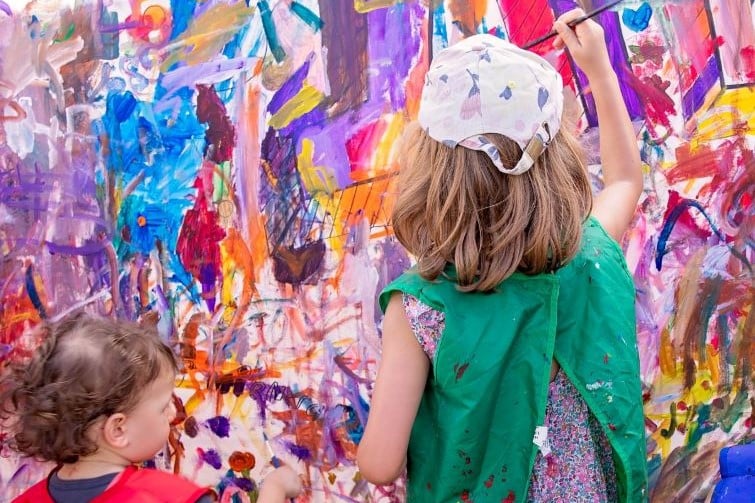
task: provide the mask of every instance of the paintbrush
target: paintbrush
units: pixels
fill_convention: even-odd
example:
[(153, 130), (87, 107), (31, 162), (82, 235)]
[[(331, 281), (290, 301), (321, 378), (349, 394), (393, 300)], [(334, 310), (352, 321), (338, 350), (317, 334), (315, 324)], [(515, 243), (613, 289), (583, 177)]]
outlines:
[[(567, 25), (572, 29), (579, 24), (598, 15), (603, 12), (616, 6), (624, 0), (614, 0), (585, 14), (585, 15), (571, 21)], [(549, 33), (529, 42), (521, 48), (528, 49), (537, 45), (549, 39), (554, 37), (559, 34), (555, 30), (551, 30)]]
[[(267, 433), (263, 429), (263, 438), (267, 449), (271, 458), (271, 462), (274, 468), (278, 468), (283, 465), (280, 460), (275, 454), (269, 441)], [(295, 503), (295, 498), (289, 498), (290, 503)]]

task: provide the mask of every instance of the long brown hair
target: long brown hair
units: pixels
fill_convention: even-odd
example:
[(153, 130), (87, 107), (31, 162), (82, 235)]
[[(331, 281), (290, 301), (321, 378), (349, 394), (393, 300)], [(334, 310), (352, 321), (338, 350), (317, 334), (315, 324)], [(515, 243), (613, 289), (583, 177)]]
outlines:
[[(551, 143), (528, 172), (518, 176), (501, 174), (485, 153), (461, 147), (451, 148), (430, 138), (417, 123), (409, 126), (405, 133), (400, 160), (399, 191), (392, 217), (393, 231), (404, 247), (416, 257), (418, 272), (424, 279), (435, 280), (450, 263), (456, 267), (456, 281), (461, 291), (491, 291), (517, 270), (532, 275), (555, 270), (564, 265), (577, 253), (580, 244), (582, 224), (591, 210), (592, 195), (582, 150), (576, 138), (566, 130), (570, 126), (564, 123)], [(498, 147), (504, 165), (514, 166), (522, 154), (521, 148), (513, 141), (501, 135), (487, 134), (487, 138)]]

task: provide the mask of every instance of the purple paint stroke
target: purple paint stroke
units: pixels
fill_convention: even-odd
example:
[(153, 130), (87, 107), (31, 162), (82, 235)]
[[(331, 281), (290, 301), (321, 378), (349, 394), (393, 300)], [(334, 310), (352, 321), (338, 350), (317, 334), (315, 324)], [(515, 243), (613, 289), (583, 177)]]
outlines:
[(308, 461), (312, 458), (312, 454), (309, 449), (303, 446), (298, 445), (293, 442), (285, 441), (284, 443), (288, 452), (297, 457), (299, 461)]
[(253, 491), (256, 487), (253, 481), (245, 477), (234, 477), (231, 479), (231, 483), (243, 491), (248, 492)]
[(105, 243), (101, 242), (92, 242), (79, 246), (74, 246), (57, 244), (49, 241), (44, 241), (51, 254), (72, 255), (94, 255), (102, 252), (105, 248)]
[(202, 460), (216, 469), (220, 469), (222, 466), (222, 461), (220, 456), (218, 452), (214, 449), (210, 449), (206, 451), (199, 449), (199, 455)]
[[(301, 132), (300, 137), (310, 138), (316, 147), (313, 156), (314, 165), (327, 165), (339, 188), (346, 188), (353, 183), (350, 163), (345, 146), (346, 140), (362, 128), (379, 119), (385, 111), (385, 91), (390, 89), (392, 76), (395, 75), (391, 62), (395, 54), (390, 52), (385, 45), (370, 42), (367, 48), (370, 65), (366, 74), (370, 76), (368, 83), (369, 89), (367, 100), (358, 106), (354, 105), (349, 114), (342, 114), (326, 125), (315, 125)], [(413, 2), (411, 8), (405, 6), (406, 10), (380, 9), (370, 12), (369, 28), (373, 30), (379, 20), (395, 25), (402, 22), (409, 13), (419, 19), (424, 20), (427, 12), (418, 2)], [(418, 57), (419, 45), (421, 41), (421, 34), (406, 30), (402, 33), (412, 38), (403, 45), (413, 49), (406, 54), (406, 61), (413, 61)], [(361, 76), (357, 76), (354, 80), (345, 80), (350, 86), (357, 87)], [(327, 16), (339, 14), (323, 11), (321, 6), (321, 13), (326, 22)], [(360, 55), (352, 55), (351, 61), (359, 61)], [(389, 28), (386, 32), (397, 33), (399, 29)], [(327, 22), (323, 29), (323, 37), (328, 29)], [(354, 48), (358, 47), (359, 36), (356, 37)], [(301, 152), (301, 145), (297, 144), (297, 152)], [(334, 95), (338, 89), (331, 87)], [(329, 60), (333, 57), (329, 51)], [(329, 77), (332, 70), (329, 65)]]
[(203, 297), (204, 297), (210, 312), (214, 312), (216, 300), (214, 294), (218, 277), (217, 267), (213, 264), (201, 264), (199, 272), (199, 279), (202, 286)]
[(354, 380), (361, 383), (368, 384), (372, 381), (367, 378), (360, 377), (353, 372), (345, 363), (341, 355), (337, 355), (334, 357), (334, 361), (339, 368), (349, 377)]
[(425, 20), (426, 10), (417, 2), (405, 3), (401, 2), (387, 9), (376, 9), (369, 13), (368, 24), (370, 31), (369, 45), (370, 51), (370, 61), (379, 63), (378, 77), (370, 82), (378, 84), (382, 87), (378, 89), (371, 88), (371, 94), (377, 92), (379, 96), (388, 95), (393, 112), (398, 112), (404, 108), (406, 103), (405, 88), (405, 82), (412, 68), (412, 64), (418, 54), (421, 42), (420, 29)]
[(228, 418), (223, 416), (217, 416), (207, 420), (207, 423), (212, 432), (217, 436), (221, 438), (228, 438), (230, 435), (230, 422)]
[[(618, 13), (610, 10), (597, 15), (595, 19), (603, 28), (609, 57), (619, 79), (620, 88), (631, 120), (645, 120), (645, 112), (644, 107), (639, 97), (626, 79), (622, 77), (625, 73), (619, 69), (627, 66), (628, 57), (626, 52), (626, 48), (621, 28), (621, 22)], [(598, 126), (597, 115), (594, 100), (591, 94), (581, 93), (588, 123), (590, 127)], [(577, 4), (572, 0), (550, 0), (556, 17), (574, 8)], [(588, 79), (582, 71), (577, 68), (575, 74), (580, 90), (589, 87)], [(592, 8), (599, 8), (611, 0), (595, 0)]]
[(100, 33), (113, 33), (136, 28), (143, 26), (143, 23), (136, 21), (131, 21), (129, 22), (124, 22), (124, 23), (109, 25), (111, 24), (101, 24), (97, 27)]
[(715, 54), (709, 58), (709, 59), (704, 69), (699, 75), (687, 93), (682, 96), (682, 110), (685, 121), (689, 120), (700, 108), (704, 104), (706, 95), (711, 89), (715, 83), (720, 81), (720, 73)]
[(327, 114), (323, 106), (317, 106), (312, 110), (291, 121), (287, 126), (278, 130), (280, 135), (292, 138), (298, 146), (301, 132), (312, 126), (316, 126), (325, 124), (327, 119)]
[(320, 15), (323, 22), (322, 32), (322, 45), (328, 49), (327, 66), (327, 73), (330, 86), (330, 95), (326, 97), (325, 104), (331, 112), (331, 117), (337, 117), (347, 112), (358, 110), (369, 94), (365, 96), (369, 77), (368, 60), (368, 33), (367, 16), (358, 12), (354, 9), (344, 9), (338, 2), (328, 1), (319, 1)]
[(311, 62), (311, 56), (297, 69), (273, 96), (268, 106), (268, 111), (273, 115), (279, 111), (285, 104), (299, 92), (308, 74)]
[(250, 70), (256, 63), (259, 58), (235, 58), (233, 59), (214, 61), (187, 67), (181, 67), (161, 75), (160, 84), (168, 93), (160, 99), (167, 99), (180, 89), (184, 87), (193, 87), (196, 83), (211, 84), (221, 82), (231, 77), (230, 72), (235, 73)]
[(266, 417), (267, 404), (283, 401), (290, 407), (295, 407), (295, 396), (291, 388), (285, 385), (280, 385), (276, 382), (269, 384), (258, 381), (254, 381), (247, 384), (249, 395), (257, 404), (259, 409), (261, 419), (264, 421)]
[(0, 1), (0, 11), (6, 13), (9, 17), (13, 17), (13, 13), (12, 10), (9, 5), (5, 2), (1, 0)]

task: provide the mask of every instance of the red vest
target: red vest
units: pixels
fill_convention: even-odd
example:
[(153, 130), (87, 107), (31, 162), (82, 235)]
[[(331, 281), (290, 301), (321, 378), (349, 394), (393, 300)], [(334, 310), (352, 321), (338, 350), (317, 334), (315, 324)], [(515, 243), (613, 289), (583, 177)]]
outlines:
[[(150, 469), (141, 469), (131, 466), (123, 471), (105, 491), (93, 499), (91, 503), (194, 503), (203, 495), (210, 493), (210, 489), (202, 488), (179, 476), (158, 470)], [(50, 495), (47, 486), (49, 477), (31, 487), (11, 503), (55, 503)]]

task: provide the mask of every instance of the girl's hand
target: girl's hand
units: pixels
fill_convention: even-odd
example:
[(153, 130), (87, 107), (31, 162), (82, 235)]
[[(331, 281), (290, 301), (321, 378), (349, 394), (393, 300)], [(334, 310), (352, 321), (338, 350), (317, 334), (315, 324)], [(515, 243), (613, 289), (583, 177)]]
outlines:
[(266, 476), (263, 482), (257, 503), (282, 503), (288, 498), (293, 498), (299, 495), (302, 491), (302, 483), (298, 475), (294, 470), (287, 466), (280, 466)]
[(584, 21), (577, 25), (572, 29), (566, 24), (586, 14), (582, 9), (577, 8), (567, 12), (558, 18), (554, 24), (554, 28), (558, 33), (553, 44), (554, 48), (559, 49), (566, 47), (576, 63), (590, 80), (606, 74), (614, 74), (609, 59), (602, 27), (591, 19)]

